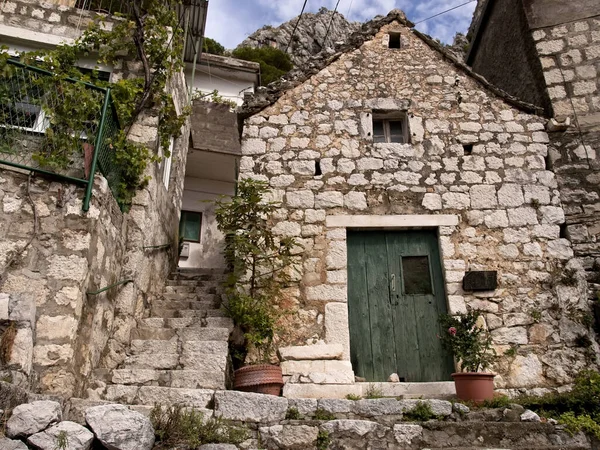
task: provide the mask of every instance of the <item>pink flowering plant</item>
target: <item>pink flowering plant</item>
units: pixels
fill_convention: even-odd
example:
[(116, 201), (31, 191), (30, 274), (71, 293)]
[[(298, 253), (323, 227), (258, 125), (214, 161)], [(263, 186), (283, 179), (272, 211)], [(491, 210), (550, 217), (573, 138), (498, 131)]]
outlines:
[(496, 360), (496, 353), (492, 345), (492, 338), (488, 332), (477, 324), (478, 320), (481, 315), (479, 311), (474, 310), (466, 313), (453, 316), (446, 314), (440, 315), (439, 320), (442, 331), (440, 338), (445, 348), (451, 350), (457, 360), (463, 372), (483, 372)]

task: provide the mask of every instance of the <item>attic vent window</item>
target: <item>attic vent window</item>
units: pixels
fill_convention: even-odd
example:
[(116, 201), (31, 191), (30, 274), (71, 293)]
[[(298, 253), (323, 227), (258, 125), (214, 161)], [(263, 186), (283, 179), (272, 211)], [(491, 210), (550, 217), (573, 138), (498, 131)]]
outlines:
[(392, 49), (400, 49), (401, 47), (401, 34), (392, 32), (393, 33), (389, 33), (389, 48)]
[(373, 143), (409, 143), (408, 123), (406, 113), (402, 112), (386, 112), (377, 113), (373, 112)]

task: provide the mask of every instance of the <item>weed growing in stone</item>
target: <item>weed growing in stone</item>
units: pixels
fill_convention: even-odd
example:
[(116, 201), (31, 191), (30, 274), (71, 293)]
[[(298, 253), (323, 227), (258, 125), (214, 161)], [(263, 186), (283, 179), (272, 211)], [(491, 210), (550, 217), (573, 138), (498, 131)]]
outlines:
[(0, 362), (5, 365), (9, 362), (12, 349), (17, 332), (16, 326), (15, 322), (11, 322), (8, 327), (4, 331), (0, 339)]
[(68, 435), (66, 431), (62, 430), (57, 434), (56, 438), (56, 442), (54, 450), (65, 450), (68, 448), (69, 444), (68, 439)]
[(542, 317), (542, 315), (541, 311), (537, 310), (532, 310), (530, 313), (531, 316), (535, 323), (539, 323)]
[(319, 420), (326, 420), (324, 421), (334, 420), (336, 417), (330, 412), (322, 408), (317, 408), (314, 414), (314, 419)]
[(508, 349), (504, 351), (504, 355), (510, 357), (516, 356), (518, 348), (518, 346), (516, 345), (511, 345)]
[(318, 434), (317, 439), (316, 446), (317, 450), (327, 450), (331, 442), (331, 439), (328, 432), (324, 430), (320, 430)]
[(581, 431), (590, 435), (594, 435), (596, 439), (600, 439), (600, 426), (597, 419), (595, 420), (587, 414), (576, 415), (572, 412), (568, 412), (561, 415), (558, 420), (561, 424), (565, 426), (565, 430), (570, 434), (573, 435)]
[(357, 401), (362, 399), (362, 397), (358, 395), (352, 394), (347, 394), (346, 397), (347, 400)]
[(421, 422), (425, 422), (433, 419), (437, 419), (437, 416), (433, 412), (429, 403), (419, 401), (413, 409), (404, 412), (403, 418), (408, 421)]
[(508, 396), (502, 395), (496, 395), (490, 400), (484, 400), (482, 407), (487, 408), (505, 408), (509, 406), (512, 402)]
[(288, 420), (300, 420), (301, 418), (301, 416), (297, 408), (293, 407), (289, 407), (286, 413), (286, 417), (284, 417)]
[(186, 410), (182, 406), (164, 407), (156, 404), (149, 416), (155, 431), (158, 449), (164, 449), (184, 446), (195, 448), (203, 444), (216, 443), (228, 443), (237, 445), (247, 439), (247, 429), (231, 425), (218, 418), (210, 418), (206, 420), (201, 412), (190, 409)]
[(369, 386), (365, 394), (365, 398), (370, 399), (374, 399), (383, 398), (384, 396), (382, 390), (378, 388), (374, 385), (369, 385)]

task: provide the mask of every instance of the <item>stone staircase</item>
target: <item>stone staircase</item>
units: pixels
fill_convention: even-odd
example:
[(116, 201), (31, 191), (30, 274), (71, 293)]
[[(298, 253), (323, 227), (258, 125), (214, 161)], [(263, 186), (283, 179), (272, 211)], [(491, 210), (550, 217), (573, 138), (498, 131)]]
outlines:
[(221, 308), (221, 284), (225, 276), (223, 271), (206, 269), (174, 273), (169, 277), (163, 295), (151, 302), (150, 317), (141, 319), (131, 334), (131, 344), (124, 363), (116, 369), (97, 369), (94, 377), (107, 385), (98, 391), (91, 392), (90, 398), (130, 404), (151, 406), (156, 403), (170, 404), (177, 403), (200, 408), (205, 408), (214, 390), (226, 390), (229, 380), (228, 338), (234, 324)]

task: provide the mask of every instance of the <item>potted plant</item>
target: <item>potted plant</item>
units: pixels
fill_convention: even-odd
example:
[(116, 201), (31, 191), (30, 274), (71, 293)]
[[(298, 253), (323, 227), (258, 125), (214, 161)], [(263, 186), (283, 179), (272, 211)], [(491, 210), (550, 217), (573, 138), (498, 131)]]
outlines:
[[(280, 204), (267, 200), (268, 187), (266, 183), (250, 179), (244, 179), (239, 182), (235, 196), (228, 198), (222, 198), (216, 202), (216, 216), (219, 230), (226, 236), (224, 253), (230, 272), (225, 284), (226, 308), (235, 325), (230, 344), (231, 353), (234, 364), (234, 389), (279, 395), (283, 383), (281, 367), (270, 364), (275, 354), (273, 346), (279, 320), (284, 312), (278, 307), (283, 288), (289, 283), (289, 271), (292, 260), (292, 250), (297, 244), (293, 238), (277, 236), (273, 232), (271, 217)], [(248, 362), (252, 364), (237, 369)]]
[(492, 345), (492, 339), (489, 333), (477, 323), (482, 314), (478, 311), (471, 311), (466, 313), (453, 316), (445, 314), (440, 316), (439, 321), (443, 331), (441, 337), (443, 345), (451, 350), (462, 372), (453, 373), (452, 376), (455, 382), (456, 392), (459, 399), (472, 401), (479, 403), (493, 398), (494, 390), (493, 380), (496, 374), (485, 371), (496, 360), (496, 353)]

